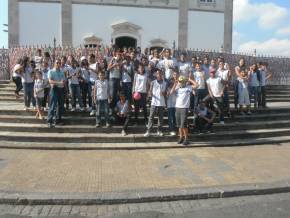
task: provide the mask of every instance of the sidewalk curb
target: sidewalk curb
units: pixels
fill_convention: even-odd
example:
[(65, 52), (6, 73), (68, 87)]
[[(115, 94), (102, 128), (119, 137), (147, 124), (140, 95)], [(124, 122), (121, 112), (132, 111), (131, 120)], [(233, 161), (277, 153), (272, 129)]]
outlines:
[(267, 184), (252, 184), (244, 185), (224, 186), (204, 188), (186, 189), (151, 190), (133, 191), (124, 192), (106, 193), (73, 194), (69, 194), (63, 193), (64, 194), (38, 193), (22, 193), (0, 192), (0, 204), (46, 205), (95, 205), (141, 203), (188, 200), (211, 199), (235, 197), (258, 195), (263, 195), (283, 193), (290, 193), (290, 181), (284, 181), (282, 182), (278, 182)]

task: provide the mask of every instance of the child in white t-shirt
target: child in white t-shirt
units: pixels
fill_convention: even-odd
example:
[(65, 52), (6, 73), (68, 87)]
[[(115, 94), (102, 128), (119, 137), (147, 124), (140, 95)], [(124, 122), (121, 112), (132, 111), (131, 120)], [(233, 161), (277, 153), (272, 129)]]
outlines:
[(177, 82), (176, 80), (175, 83), (171, 91), (171, 93), (175, 92), (176, 94), (176, 105), (175, 103), (176, 110), (176, 114), (175, 112), (177, 126), (179, 127), (179, 139), (178, 144), (188, 145), (189, 144), (188, 139), (188, 129), (187, 120), (188, 110), (190, 106), (190, 98), (191, 94), (196, 87), (198, 86), (197, 83), (189, 78), (188, 81), (185, 76), (180, 76)]
[(149, 92), (149, 96), (152, 97), (150, 111), (149, 119), (147, 127), (147, 132), (143, 135), (146, 137), (150, 136), (150, 133), (153, 126), (153, 121), (155, 113), (159, 114), (158, 115), (158, 126), (157, 135), (159, 136), (163, 136), (162, 128), (163, 126), (163, 115), (164, 109), (166, 105), (165, 103), (166, 89), (166, 83), (164, 80), (162, 71), (158, 69), (156, 72), (156, 80), (152, 81), (151, 84)]

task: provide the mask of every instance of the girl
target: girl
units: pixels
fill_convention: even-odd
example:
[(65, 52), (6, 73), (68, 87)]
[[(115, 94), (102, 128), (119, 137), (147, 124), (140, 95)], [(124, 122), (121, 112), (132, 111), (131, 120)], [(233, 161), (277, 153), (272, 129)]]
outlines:
[(258, 69), (257, 64), (253, 64), (250, 68), (249, 75), (248, 73), (249, 83), (250, 101), (251, 99), (254, 104), (254, 108), (256, 109), (257, 108), (258, 100), (258, 94), (260, 82), (260, 73)]
[(19, 93), (23, 87), (21, 82), (21, 78), (23, 70), (23, 69), (20, 63), (22, 61), (18, 61), (20, 62), (14, 66), (13, 70), (13, 74), (12, 78), (14, 83), (15, 83), (16, 87), (15, 93), (15, 97), (18, 98), (20, 97)]
[(33, 101), (33, 95), (34, 77), (34, 73), (32, 67), (29, 66), (29, 59), (28, 57), (24, 57), (23, 60), (23, 67), (22, 82), (24, 90), (24, 101), (25, 105), (24, 110), (29, 110), (31, 102)]
[(43, 111), (42, 109), (44, 97), (44, 93), (45, 83), (43, 79), (42, 74), (39, 70), (36, 70), (35, 77), (36, 75), (36, 78), (34, 84), (34, 96), (36, 100), (37, 111), (36, 115), (36, 119), (44, 119), (43, 116)]
[(147, 124), (147, 109), (146, 104), (147, 96), (147, 92), (149, 88), (149, 83), (148, 78), (146, 73), (145, 75), (145, 69), (143, 65), (143, 64), (140, 63), (138, 68), (138, 72), (135, 74), (134, 78), (133, 87), (132, 92), (133, 90), (133, 99), (134, 97), (134, 93), (139, 93), (141, 97), (139, 98), (141, 99), (134, 99), (135, 121), (137, 125), (138, 119), (138, 115), (140, 108), (140, 106), (143, 110), (145, 125)]
[(246, 111), (249, 116), (251, 114), (250, 109), (250, 102), (248, 88), (248, 77), (245, 70), (241, 70), (240, 75), (237, 80), (238, 80), (238, 90), (239, 98), (240, 114), (244, 116)]
[(188, 80), (189, 84), (187, 86), (187, 81), (186, 77), (182, 76), (180, 76), (177, 83), (177, 81), (176, 81), (171, 91), (171, 94), (175, 92), (176, 94), (176, 106), (175, 104), (176, 110), (176, 114), (175, 112), (177, 126), (179, 127), (179, 139), (178, 144), (188, 145), (188, 133), (187, 118), (188, 110), (190, 106), (190, 96), (194, 89), (198, 86), (196, 82), (189, 78)]

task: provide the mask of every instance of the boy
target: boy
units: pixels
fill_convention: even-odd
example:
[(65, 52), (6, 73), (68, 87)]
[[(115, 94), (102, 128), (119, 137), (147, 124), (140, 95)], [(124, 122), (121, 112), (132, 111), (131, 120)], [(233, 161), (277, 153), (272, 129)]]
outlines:
[(94, 102), (96, 105), (96, 126), (97, 128), (100, 127), (101, 117), (101, 111), (104, 111), (105, 115), (106, 125), (107, 128), (110, 127), (109, 118), (109, 100), (111, 99), (109, 91), (109, 85), (108, 80), (105, 79), (105, 72), (103, 71), (99, 71), (98, 75), (99, 77), (99, 79), (95, 81), (95, 85), (93, 89), (94, 97)]
[(122, 131), (121, 134), (122, 136), (126, 136), (127, 134), (127, 130), (130, 119), (130, 106), (129, 102), (126, 98), (126, 96), (124, 92), (120, 92), (119, 99), (121, 99), (117, 102), (115, 110), (116, 112), (116, 121), (122, 125), (123, 125)]
[(217, 77), (216, 74), (216, 69), (214, 68), (213, 67), (210, 71), (210, 77), (207, 81), (208, 90), (209, 94), (207, 98), (208, 100), (210, 97), (210, 100), (217, 104), (217, 108), (219, 113), (220, 124), (224, 124), (223, 105), (223, 98), (224, 92), (223, 94), (224, 88), (224, 86), (227, 82), (222, 79), (221, 77)]
[(202, 101), (196, 109), (195, 112), (195, 123), (198, 130), (200, 134), (203, 133), (203, 132), (205, 128), (207, 132), (212, 132), (212, 128), (214, 119), (215, 119), (216, 113), (206, 107), (206, 102), (204, 101)]
[[(171, 95), (174, 91), (176, 94), (176, 106), (175, 104), (176, 110), (176, 114), (175, 112), (177, 126), (179, 127), (179, 139), (178, 144), (188, 145), (189, 144), (188, 139), (188, 131), (187, 120), (188, 110), (190, 106), (190, 96), (194, 89), (198, 86), (197, 83), (189, 78), (188, 81), (185, 76), (180, 76), (178, 80), (179, 81), (176, 81), (171, 91)], [(187, 85), (187, 82), (189, 82), (189, 85)]]
[(267, 63), (262, 62), (258, 65), (260, 65), (259, 72), (260, 70), (260, 89), (259, 96), (258, 107), (261, 107), (266, 108), (266, 81), (270, 79), (272, 77), (272, 73), (268, 72), (267, 65)]
[(42, 73), (38, 70), (36, 70), (36, 79), (34, 83), (34, 96), (36, 100), (37, 111), (36, 115), (36, 119), (44, 119), (43, 116), (42, 105), (43, 107), (44, 93), (45, 85), (44, 81), (42, 77)]
[(152, 97), (151, 104), (149, 119), (149, 121), (147, 127), (147, 131), (144, 135), (144, 137), (149, 137), (152, 129), (154, 116), (157, 111), (158, 117), (158, 126), (157, 135), (159, 136), (163, 136), (162, 128), (163, 124), (163, 112), (166, 105), (165, 106), (166, 87), (166, 83), (163, 78), (163, 74), (161, 70), (157, 68), (156, 75), (156, 80), (152, 81), (149, 91), (149, 96)]

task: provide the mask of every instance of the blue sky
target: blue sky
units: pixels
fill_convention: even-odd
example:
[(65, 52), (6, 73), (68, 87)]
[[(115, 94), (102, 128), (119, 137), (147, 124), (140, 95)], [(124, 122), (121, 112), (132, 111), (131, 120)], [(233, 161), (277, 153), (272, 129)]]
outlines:
[[(264, 54), (281, 55), (290, 56), (290, 0), (234, 0), (234, 19), (233, 46), (235, 51), (248, 52), (252, 52), (256, 48), (258, 53)], [(7, 35), (9, 35), (1, 30), (5, 29), (2, 23), (7, 23), (7, 17), (8, 9), (7, 5), (8, 0), (0, 0), (0, 23), (1, 27), (0, 38), (0, 46), (7, 46)]]

